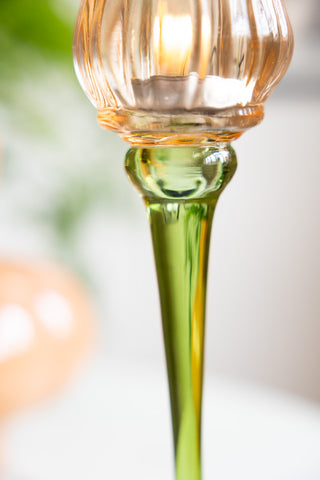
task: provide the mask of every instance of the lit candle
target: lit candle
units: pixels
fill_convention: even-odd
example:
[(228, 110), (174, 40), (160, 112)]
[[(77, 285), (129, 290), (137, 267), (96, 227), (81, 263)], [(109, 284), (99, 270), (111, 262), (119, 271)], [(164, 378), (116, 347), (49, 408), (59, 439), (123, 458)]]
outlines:
[(189, 60), (190, 62), (193, 35), (192, 30), (192, 21), (189, 15), (178, 15), (164, 14), (160, 13), (156, 18), (154, 23), (153, 38), (153, 45), (155, 60), (156, 73), (161, 75), (176, 76), (185, 75), (188, 70)]
[(201, 23), (201, 45), (199, 54), (198, 72), (190, 71), (190, 64), (193, 51), (193, 36), (192, 21), (190, 15), (179, 15), (169, 14), (160, 8), (153, 25), (153, 47), (155, 75), (146, 80), (138, 79), (132, 79), (132, 86), (137, 108), (150, 111), (178, 113), (195, 109), (202, 110), (220, 111), (238, 105), (247, 105), (252, 95), (252, 88), (240, 79), (230, 78), (208, 74), (208, 65), (211, 49), (211, 30), (209, 20), (204, 14)]
[(155, 19), (153, 29), (153, 41), (154, 63), (155, 74), (146, 80), (136, 79), (132, 79), (132, 86), (137, 107), (142, 109), (164, 111), (173, 109), (183, 109), (186, 107), (184, 99), (193, 97), (193, 91), (198, 81), (198, 74), (188, 74), (189, 65), (192, 51), (192, 42), (193, 38), (192, 27), (192, 21), (190, 15), (176, 15), (165, 13), (161, 7)]

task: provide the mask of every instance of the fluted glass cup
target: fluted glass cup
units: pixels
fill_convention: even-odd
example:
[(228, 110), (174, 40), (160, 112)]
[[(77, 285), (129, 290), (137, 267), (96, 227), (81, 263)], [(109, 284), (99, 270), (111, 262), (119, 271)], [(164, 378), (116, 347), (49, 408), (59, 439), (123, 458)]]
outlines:
[(77, 74), (83, 88), (97, 109), (99, 122), (105, 127), (119, 132), (124, 138), (134, 143), (176, 143), (187, 140), (192, 143), (204, 143), (223, 138), (230, 139), (236, 138), (245, 129), (255, 125), (263, 119), (263, 103), (273, 90), (289, 65), (293, 45), (292, 32), (282, 0), (83, 0), (76, 25), (74, 54)]
[(261, 121), (264, 113), (263, 104), (288, 69), (293, 49), (293, 36), (289, 20), (282, 0), (82, 0), (74, 37), (74, 55), (76, 72), (83, 89), (98, 111), (98, 121), (104, 127), (115, 131), (133, 145), (126, 157), (126, 169), (130, 179), (142, 195), (149, 215), (159, 287), (171, 404), (177, 480), (201, 480), (201, 411), (206, 284), (211, 226), (214, 211), (219, 195), (232, 177), (236, 168), (236, 157), (230, 142)]

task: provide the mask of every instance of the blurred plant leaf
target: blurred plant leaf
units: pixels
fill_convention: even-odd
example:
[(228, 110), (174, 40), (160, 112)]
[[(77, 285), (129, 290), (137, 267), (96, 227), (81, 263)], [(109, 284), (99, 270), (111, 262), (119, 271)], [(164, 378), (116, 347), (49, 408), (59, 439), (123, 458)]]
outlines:
[[(37, 82), (43, 83), (43, 78), (51, 72), (60, 71), (64, 73), (73, 72), (72, 61), (72, 39), (74, 24), (74, 20), (69, 12), (70, 6), (68, 1), (59, 4), (54, 0), (0, 0), (0, 102), (6, 109), (6, 118), (7, 124), (10, 118), (16, 129), (19, 124), (23, 131), (36, 134), (36, 136), (49, 134), (50, 130), (50, 123), (41, 104), (37, 99)], [(25, 86), (31, 80), (34, 84), (34, 92), (25, 90)]]
[[(0, 57), (10, 62), (10, 58), (9, 53), (23, 46), (24, 51), (25, 49), (35, 50), (44, 56), (52, 57), (69, 61), (71, 58), (71, 48), (73, 24), (66, 18), (62, 17), (54, 7), (54, 2), (51, 0), (0, 0), (0, 30), (3, 36), (7, 37), (8, 40), (6, 45), (0, 44)], [(20, 60), (24, 63), (23, 59)]]
[(42, 223), (47, 225), (51, 230), (56, 239), (57, 243), (64, 246), (69, 245), (72, 247), (74, 241), (74, 237), (77, 233), (77, 229), (87, 214), (96, 208), (100, 203), (104, 205), (109, 195), (110, 186), (106, 176), (104, 166), (99, 166), (91, 170), (90, 175), (86, 176), (80, 174), (65, 178), (54, 193), (53, 201), (46, 204), (39, 205), (38, 210), (33, 209), (32, 216)]

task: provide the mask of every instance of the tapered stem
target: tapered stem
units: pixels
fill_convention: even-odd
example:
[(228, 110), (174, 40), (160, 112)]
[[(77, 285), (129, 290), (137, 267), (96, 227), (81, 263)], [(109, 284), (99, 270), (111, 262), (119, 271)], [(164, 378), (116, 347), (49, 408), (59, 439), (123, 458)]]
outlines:
[(213, 206), (199, 203), (162, 203), (149, 205), (149, 209), (160, 294), (163, 326), (170, 390), (176, 462), (177, 479), (200, 480), (200, 444), (201, 408), (204, 320), (204, 311), (206, 288), (207, 261)]
[(170, 393), (175, 452), (176, 480), (201, 480), (201, 409), (206, 286), (210, 233), (214, 209), (219, 195), (234, 173), (236, 166), (236, 158), (230, 146), (218, 145), (214, 147), (187, 147), (140, 149), (131, 149), (127, 156), (126, 167), (131, 179), (143, 195), (149, 213), (159, 287)]

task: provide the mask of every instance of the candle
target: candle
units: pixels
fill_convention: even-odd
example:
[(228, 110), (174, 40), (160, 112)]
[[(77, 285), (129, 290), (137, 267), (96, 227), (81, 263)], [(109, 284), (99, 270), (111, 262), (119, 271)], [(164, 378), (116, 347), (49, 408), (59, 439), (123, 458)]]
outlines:
[(177, 112), (184, 110), (192, 111), (193, 110), (199, 111), (204, 110), (209, 111), (222, 110), (237, 105), (247, 105), (252, 95), (252, 88), (248, 88), (243, 81), (236, 79), (223, 78), (216, 76), (208, 76), (202, 79), (196, 73), (192, 73), (187, 76), (169, 76), (159, 75), (153, 76), (146, 80), (132, 79), (132, 86), (137, 107), (143, 110), (164, 112), (173, 111)]
[[(201, 21), (201, 45), (198, 52), (192, 51), (193, 41), (192, 21), (190, 15), (175, 15), (166, 13), (160, 7), (153, 26), (153, 44), (154, 62), (156, 74), (147, 79), (132, 79), (132, 87), (135, 100), (135, 107), (143, 110), (169, 113), (188, 111), (220, 111), (238, 105), (244, 106), (250, 101), (253, 87), (247, 85), (245, 79), (231, 78), (208, 74), (208, 65), (211, 48), (211, 30), (208, 18), (204, 15)], [(198, 72), (190, 71), (190, 64), (192, 55), (198, 55), (200, 60), (197, 62)]]
[(137, 107), (146, 110), (164, 110), (181, 109), (185, 108), (185, 99), (193, 97), (197, 86), (198, 74), (187, 75), (192, 49), (192, 42), (193, 38), (192, 25), (192, 21), (190, 15), (178, 15), (168, 14), (164, 9), (163, 4), (160, 4), (160, 8), (154, 22), (153, 31), (153, 43), (154, 61), (156, 74), (146, 80), (132, 79), (132, 85)]
[(178, 15), (164, 14), (160, 11), (154, 22), (153, 39), (153, 45), (156, 67), (156, 72), (161, 75), (176, 76), (184, 75), (188, 69), (190, 59), (193, 36), (192, 27), (192, 21), (190, 15)]

